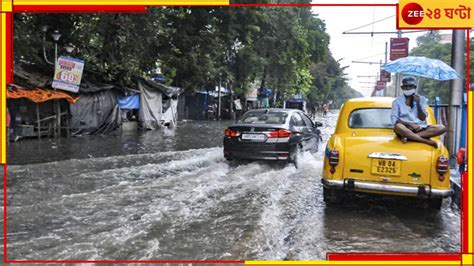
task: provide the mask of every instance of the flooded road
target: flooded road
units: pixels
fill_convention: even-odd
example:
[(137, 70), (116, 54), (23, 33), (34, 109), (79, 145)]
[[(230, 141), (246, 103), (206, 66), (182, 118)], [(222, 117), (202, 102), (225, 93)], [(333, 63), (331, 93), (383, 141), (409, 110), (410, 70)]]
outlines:
[[(109, 259), (157, 260), (180, 259), (206, 260), (223, 259), (271, 259), (308, 260), (325, 259), (327, 252), (460, 252), (460, 211), (447, 200), (439, 213), (433, 213), (414, 207), (415, 202), (400, 199), (359, 196), (344, 206), (326, 206), (322, 199), (322, 187), (320, 180), (325, 142), (316, 154), (303, 154), (302, 166), (297, 169), (292, 165), (277, 163), (249, 162), (240, 164), (224, 161), (222, 149), (222, 132), (229, 122), (182, 121), (174, 131), (118, 133), (106, 136), (85, 136), (59, 142), (28, 140), (12, 143), (9, 148), (8, 189), (8, 259), (90, 260)], [(337, 113), (332, 112), (326, 117), (317, 117), (323, 124), (323, 137), (324, 143), (335, 128)]]

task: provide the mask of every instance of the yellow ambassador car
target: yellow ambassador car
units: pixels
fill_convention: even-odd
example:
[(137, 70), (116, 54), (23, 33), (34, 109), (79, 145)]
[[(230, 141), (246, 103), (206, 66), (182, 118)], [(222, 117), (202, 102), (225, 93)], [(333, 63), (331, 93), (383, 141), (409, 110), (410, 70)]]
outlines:
[[(325, 202), (340, 202), (347, 191), (351, 191), (380, 194), (416, 197), (427, 201), (432, 208), (440, 209), (443, 198), (449, 197), (452, 193), (450, 185), (450, 176), (448, 160), (449, 156), (447, 149), (443, 146), (438, 149), (428, 145), (416, 142), (403, 143), (394, 133), (390, 118), (391, 106), (394, 98), (382, 97), (352, 99), (346, 101), (341, 109), (334, 134), (329, 139), (326, 147), (322, 179), (324, 198)], [(428, 112), (427, 125), (435, 124), (435, 119), (431, 108), (427, 106)], [(439, 141), (440, 137), (436, 137), (432, 140)]]

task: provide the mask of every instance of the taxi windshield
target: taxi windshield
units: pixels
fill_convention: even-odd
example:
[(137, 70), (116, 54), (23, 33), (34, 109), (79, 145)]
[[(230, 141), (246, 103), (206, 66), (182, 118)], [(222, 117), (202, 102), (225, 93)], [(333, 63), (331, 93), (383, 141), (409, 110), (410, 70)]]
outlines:
[(390, 116), (391, 110), (390, 108), (370, 108), (366, 109), (359, 109), (352, 111), (349, 117), (349, 128), (384, 128), (388, 129), (393, 127)]

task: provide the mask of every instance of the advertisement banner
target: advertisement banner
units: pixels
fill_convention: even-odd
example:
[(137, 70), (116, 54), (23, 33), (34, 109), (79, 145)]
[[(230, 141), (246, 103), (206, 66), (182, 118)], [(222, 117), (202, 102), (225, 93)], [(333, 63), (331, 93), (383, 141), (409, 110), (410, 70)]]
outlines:
[(390, 60), (394, 60), (408, 56), (409, 48), (409, 38), (391, 38), (390, 41)]
[(72, 92), (76, 93), (78, 92), (82, 76), (84, 65), (84, 61), (82, 60), (64, 56), (60, 56), (56, 65), (55, 70), (54, 77), (52, 85), (53, 88)]
[(442, 29), (451, 28), (470, 28), (474, 27), (474, 18), (471, 12), (474, 7), (474, 1), (470, 0), (400, 0), (400, 1), (397, 13), (397, 28), (402, 29), (432, 29), (437, 28)]

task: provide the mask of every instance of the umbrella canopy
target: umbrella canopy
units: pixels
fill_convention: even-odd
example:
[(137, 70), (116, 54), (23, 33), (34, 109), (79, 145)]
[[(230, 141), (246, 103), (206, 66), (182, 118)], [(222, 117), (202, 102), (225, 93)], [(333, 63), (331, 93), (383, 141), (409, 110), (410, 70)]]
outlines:
[(399, 73), (412, 75), (424, 77), (437, 80), (448, 80), (457, 79), (461, 76), (451, 67), (445, 63), (439, 60), (425, 57), (409, 56), (407, 57), (401, 58), (389, 63), (383, 64), (381, 68), (391, 73)]

